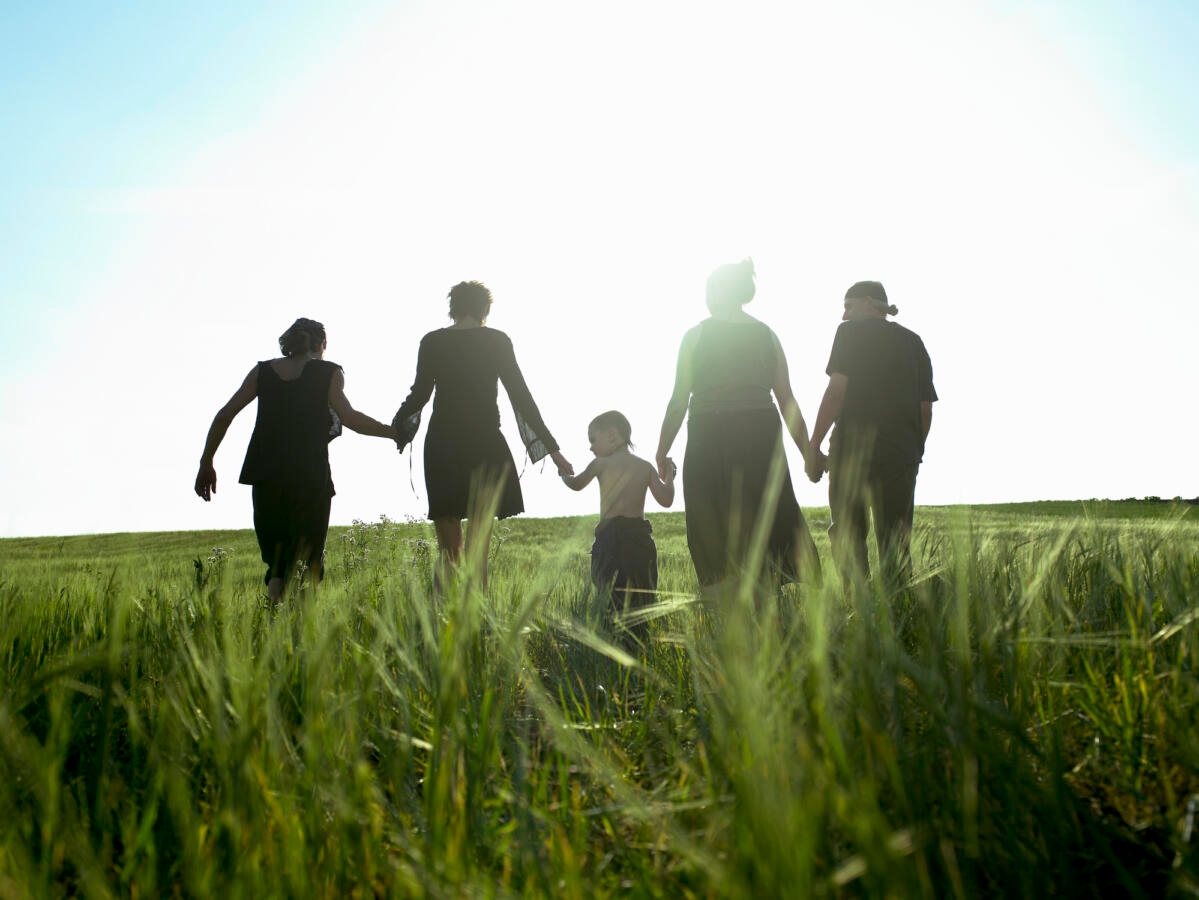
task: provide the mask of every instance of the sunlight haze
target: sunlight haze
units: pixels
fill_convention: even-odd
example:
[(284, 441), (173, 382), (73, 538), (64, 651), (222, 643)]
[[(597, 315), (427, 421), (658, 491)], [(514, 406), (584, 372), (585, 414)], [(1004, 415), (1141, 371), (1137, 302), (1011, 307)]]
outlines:
[[(716, 265), (753, 256), (759, 293), (747, 310), (778, 332), (807, 424), (814, 422), (845, 288), (861, 278), (882, 280), (903, 324), (923, 336), (940, 396), (916, 492), (917, 505), (1199, 494), (1194, 468), (1197, 312), (1194, 261), (1199, 258), (1199, 130), (1193, 114), (1199, 15), (1189, 4), (966, 2), (879, 3), (517, 3), (297, 4), (247, 14), (238, 3), (152, 14), (126, 4), (77, 16), (30, 5), (0, 13), (0, 81), (4, 86), (0, 189), (8, 214), (0, 232), (0, 295), (11, 346), (0, 365), (0, 536), (251, 527), (250, 489), (236, 483), (254, 418), (253, 405), (238, 417), (217, 454), (218, 496), (206, 505), (191, 490), (210, 420), (257, 361), (278, 356), (277, 336), (299, 315), (322, 321), (354, 406), (387, 422), (409, 391), (421, 335), (449, 323), (445, 294), (459, 280), (483, 280), (496, 298), (488, 324), (508, 333), (544, 419), (577, 470), (588, 461), (587, 421), (610, 407), (628, 415), (638, 452), (652, 459), (683, 332), (705, 316), (704, 280)], [(425, 515), (421, 430), (412, 452), (348, 432), (331, 446), (334, 523)], [(549, 465), (523, 464), (526, 515), (597, 515), (598, 493), (565, 490)], [(790, 447), (796, 494), (802, 507), (827, 504), (827, 482), (812, 486)], [(510, 405), (500, 398), (505, 436), (522, 466)], [(671, 454), (682, 463), (685, 428)]]

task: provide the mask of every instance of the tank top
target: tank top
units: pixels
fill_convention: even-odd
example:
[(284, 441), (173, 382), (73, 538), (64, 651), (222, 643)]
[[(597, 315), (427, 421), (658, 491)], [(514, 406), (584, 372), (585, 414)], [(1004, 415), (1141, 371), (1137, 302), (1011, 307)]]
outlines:
[(243, 484), (283, 483), (314, 491), (332, 486), (328, 454), (328, 443), (336, 426), (328, 403), (329, 388), (333, 375), (340, 367), (330, 361), (311, 359), (304, 367), (299, 377), (292, 380), (282, 380), (268, 360), (258, 363), (258, 400), (256, 420), (239, 480)]
[(699, 337), (692, 356), (692, 394), (689, 414), (694, 417), (725, 412), (773, 408), (771, 394), (777, 363), (774, 337), (769, 327), (758, 321), (732, 322), (709, 318), (701, 323)]

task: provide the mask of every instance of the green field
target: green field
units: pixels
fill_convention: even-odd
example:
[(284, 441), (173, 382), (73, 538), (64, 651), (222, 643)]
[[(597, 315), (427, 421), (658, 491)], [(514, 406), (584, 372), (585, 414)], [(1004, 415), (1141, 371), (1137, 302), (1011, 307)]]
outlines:
[[(382, 521), (332, 530), (322, 589), (274, 611), (266, 604), (252, 531), (138, 534), (0, 540), (0, 898), (63, 896), (318, 897), (365, 896), (911, 897), (1170, 896), (1199, 895), (1199, 507), (1178, 503), (1093, 501), (917, 510), (915, 583), (900, 589), (839, 581), (762, 593), (747, 587), (714, 603), (698, 603), (681, 514), (651, 515), (660, 550), (661, 590), (644, 652), (621, 641), (588, 588), (591, 519), (508, 519), (496, 529), (489, 589), (459, 582), (440, 600), (430, 592), (431, 525)], [(805, 510), (828, 568), (827, 509)]]

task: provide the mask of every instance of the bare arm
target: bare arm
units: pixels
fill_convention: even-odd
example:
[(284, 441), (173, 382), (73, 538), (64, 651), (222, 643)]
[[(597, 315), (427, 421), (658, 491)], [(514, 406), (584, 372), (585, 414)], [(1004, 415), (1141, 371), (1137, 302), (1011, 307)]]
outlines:
[(806, 425), (790, 384), (788, 364), (781, 344), (772, 331), (776, 352), (776, 367), (773, 388), (784, 422), (798, 449), (806, 461), (809, 455), (809, 438)]
[(921, 410), (922, 428), (922, 437), (926, 440), (931, 429), (932, 415), (932, 403), (929, 401), (922, 401), (920, 405)]
[(831, 376), (821, 401), (811, 437), (811, 452), (806, 461), (805, 470), (810, 480), (814, 483), (819, 481), (826, 467), (826, 458), (820, 447), (840, 412), (844, 399), (848, 383), (848, 376), (834, 372)]
[(692, 370), (691, 363), (694, 347), (698, 339), (698, 328), (694, 328), (686, 333), (681, 344), (676, 369), (676, 381), (663, 420), (656, 457), (657, 470), (660, 477), (665, 479), (668, 473), (667, 463), (670, 450), (686, 415), (692, 388)]
[(218, 411), (211, 424), (206, 440), (194, 486), (196, 494), (207, 502), (216, 491), (217, 478), (214, 466), (215, 454), (227, 432), (228, 428), (238, 413), (248, 405), (257, 395), (257, 365), (248, 374), (241, 385), (227, 403)]
[(667, 477), (662, 480), (652, 466), (649, 466), (648, 485), (650, 493), (661, 506), (668, 508), (672, 506), (675, 495), (675, 481), (676, 467), (670, 459), (666, 457), (667, 471)]
[(585, 487), (596, 477), (598, 470), (598, 460), (592, 460), (578, 476), (565, 473), (561, 474), (562, 481), (566, 486), (575, 491), (580, 491)]
[(818, 451), (840, 412), (844, 399), (848, 383), (848, 376), (838, 373), (833, 373), (830, 378), (821, 402), (811, 437), (811, 444)]
[(344, 426), (360, 434), (395, 439), (397, 432), (393, 425), (386, 425), (359, 411), (354, 409), (344, 392), (344, 372), (338, 367), (334, 372), (330, 382), (329, 393), (329, 404), (340, 419)]

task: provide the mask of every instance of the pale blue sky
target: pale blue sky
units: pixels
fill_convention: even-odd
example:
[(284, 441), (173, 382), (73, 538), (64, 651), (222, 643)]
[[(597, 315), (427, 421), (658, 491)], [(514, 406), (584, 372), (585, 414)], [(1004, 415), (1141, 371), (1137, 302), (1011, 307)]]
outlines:
[[(864, 277), (885, 282), (905, 324), (925, 336), (941, 396), (916, 501), (925, 504), (1196, 493), (1193, 337), (1199, 333), (1199, 129), (1192, 100), (1199, 90), (1199, 12), (1190, 2), (1021, 2), (1014, 0), (812, 3), (615, 2), (601, 7), (523, 0), (500, 4), (449, 0), (423, 4), (3, 4), (0, 21), (0, 303), (10, 345), (0, 360), (0, 536), (249, 526), (249, 490), (235, 484), (254, 410), (243, 412), (218, 454), (219, 496), (206, 506), (190, 490), (208, 422), (255, 361), (275, 355), (275, 337), (299, 314), (325, 321), (353, 403), (387, 420), (410, 385), (419, 335), (445, 323), (443, 296), (454, 281), (478, 277), (496, 291), (492, 325), (509, 332), (548, 423), (577, 467), (587, 461), (585, 423), (603, 408), (623, 408), (643, 451), (652, 454), (682, 332), (703, 316), (702, 281), (713, 266), (751, 254), (759, 266), (759, 295), (750, 309), (780, 333), (802, 410), (813, 421), (844, 287)], [(348, 435), (334, 444), (335, 522), (424, 513), (419, 452), (413, 474), (385, 443)], [(593, 514), (597, 497), (566, 492), (549, 473), (530, 468), (523, 477), (529, 514)], [(801, 505), (823, 504), (826, 487), (795, 482)]]

